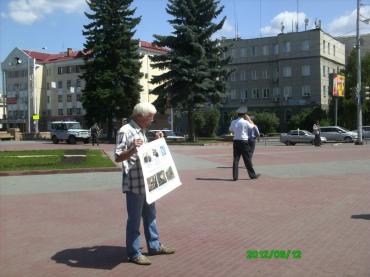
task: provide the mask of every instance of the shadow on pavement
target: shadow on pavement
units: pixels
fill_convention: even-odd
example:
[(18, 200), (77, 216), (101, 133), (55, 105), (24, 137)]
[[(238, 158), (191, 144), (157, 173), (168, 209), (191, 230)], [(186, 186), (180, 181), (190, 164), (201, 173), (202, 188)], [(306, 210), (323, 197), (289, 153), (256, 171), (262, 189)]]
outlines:
[(128, 262), (127, 257), (126, 251), (126, 247), (116, 246), (95, 246), (91, 247), (85, 247), (73, 249), (66, 249), (56, 253), (51, 259), (58, 263), (65, 264), (72, 267), (89, 268), (111, 270), (119, 264), (124, 262)]
[(217, 181), (234, 181), (233, 179), (227, 178), (196, 178), (196, 180), (202, 180)]
[(370, 214), (360, 214), (358, 215), (352, 215), (351, 218), (356, 219), (361, 219), (370, 220)]

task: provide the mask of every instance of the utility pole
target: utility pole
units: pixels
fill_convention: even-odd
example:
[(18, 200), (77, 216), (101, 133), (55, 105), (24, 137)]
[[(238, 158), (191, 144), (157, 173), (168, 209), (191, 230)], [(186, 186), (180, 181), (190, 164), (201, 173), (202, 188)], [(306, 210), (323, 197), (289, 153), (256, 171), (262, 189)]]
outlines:
[(356, 33), (356, 38), (357, 46), (356, 44), (357, 52), (357, 87), (356, 91), (357, 103), (357, 126), (358, 138), (355, 144), (360, 145), (364, 144), (363, 143), (362, 136), (362, 113), (361, 92), (361, 66), (360, 45), (360, 25), (359, 27), (360, 21), (360, 0), (357, 0), (357, 12)]

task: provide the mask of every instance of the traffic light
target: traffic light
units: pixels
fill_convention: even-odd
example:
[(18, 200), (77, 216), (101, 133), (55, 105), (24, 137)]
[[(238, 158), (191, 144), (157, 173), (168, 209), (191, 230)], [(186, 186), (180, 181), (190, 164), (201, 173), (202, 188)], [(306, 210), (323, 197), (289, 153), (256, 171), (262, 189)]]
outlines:
[(364, 89), (364, 93), (365, 101), (370, 101), (370, 88), (369, 86), (365, 86)]

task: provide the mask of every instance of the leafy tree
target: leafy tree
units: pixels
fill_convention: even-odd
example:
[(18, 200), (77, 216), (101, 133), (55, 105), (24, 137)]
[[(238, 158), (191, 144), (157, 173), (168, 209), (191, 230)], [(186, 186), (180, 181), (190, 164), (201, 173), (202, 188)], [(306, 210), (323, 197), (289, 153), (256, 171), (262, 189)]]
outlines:
[(214, 137), (216, 136), (216, 132), (218, 128), (220, 117), (220, 113), (217, 109), (213, 108), (214, 109), (209, 109), (201, 111), (198, 111), (194, 113), (194, 119), (195, 133), (200, 136), (207, 137)]
[(90, 22), (84, 26), (83, 34), (86, 39), (84, 46), (86, 54), (84, 58), (84, 72), (82, 76), (86, 83), (82, 99), (83, 105), (86, 112), (86, 119), (91, 125), (93, 121), (102, 122), (107, 122), (108, 131), (108, 140), (112, 137), (113, 125), (113, 118), (119, 118), (128, 117), (133, 107), (139, 100), (139, 94), (142, 89), (139, 82), (142, 74), (140, 72), (140, 56), (138, 50), (138, 41), (133, 39), (135, 33), (134, 29), (141, 19), (133, 17), (136, 9), (129, 9), (133, 0), (93, 0), (95, 1), (87, 1), (92, 13), (85, 13)]
[(276, 115), (275, 113), (261, 112), (252, 112), (251, 114), (252, 116), (253, 114), (254, 118), (253, 120), (258, 127), (260, 132), (265, 134), (269, 133), (273, 133), (277, 132), (277, 129), (279, 125), (279, 119)]
[(152, 67), (167, 71), (160, 75), (153, 77), (151, 81), (155, 84), (160, 84), (151, 92), (159, 96), (155, 103), (164, 106), (171, 105), (187, 112), (188, 118), (188, 123), (189, 139), (194, 141), (194, 111), (198, 108), (206, 104), (218, 104), (225, 93), (225, 88), (226, 80), (229, 74), (225, 66), (229, 63), (229, 58), (223, 58), (223, 54), (227, 48), (221, 45), (218, 39), (212, 40), (212, 35), (216, 32), (221, 29), (225, 21), (225, 17), (218, 23), (213, 23), (213, 20), (217, 18), (223, 10), (223, 6), (219, 7), (219, 1), (213, 0), (169, 0), (166, 11), (174, 17), (169, 22), (175, 30), (168, 36), (155, 35), (155, 43), (159, 46), (169, 48), (170, 52), (166, 54), (152, 57)]
[[(300, 113), (293, 115), (289, 123), (289, 129), (297, 129), (297, 128), (306, 130), (311, 131), (312, 131), (312, 127), (315, 122), (318, 121), (320, 122), (320, 125), (322, 125), (321, 122), (327, 122), (324, 120), (327, 120), (327, 116), (326, 111), (322, 110), (320, 106), (315, 106), (317, 107), (303, 109)], [(327, 125), (329, 124), (325, 124), (323, 125)]]

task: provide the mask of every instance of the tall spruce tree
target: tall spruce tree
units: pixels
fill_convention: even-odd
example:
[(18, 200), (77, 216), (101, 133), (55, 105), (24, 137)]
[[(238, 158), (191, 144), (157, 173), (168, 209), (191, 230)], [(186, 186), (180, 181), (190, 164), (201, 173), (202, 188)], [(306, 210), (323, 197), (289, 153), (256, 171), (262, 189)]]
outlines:
[(86, 111), (86, 118), (89, 124), (96, 122), (101, 122), (107, 124), (107, 129), (108, 139), (112, 139), (113, 125), (113, 118), (117, 119), (129, 116), (133, 107), (139, 100), (140, 92), (142, 88), (139, 82), (142, 75), (140, 72), (140, 55), (138, 49), (138, 41), (133, 39), (135, 33), (134, 28), (140, 23), (141, 17), (133, 17), (136, 9), (129, 9), (133, 0), (92, 0), (87, 2), (91, 10), (91, 13), (84, 13), (91, 22), (84, 26), (83, 34), (86, 39), (84, 46), (86, 54), (85, 58), (84, 71), (82, 77), (86, 82), (86, 84), (82, 98), (83, 106)]
[(187, 111), (188, 119), (189, 140), (194, 140), (194, 127), (193, 118), (194, 112), (198, 107), (209, 103), (218, 104), (225, 93), (225, 88), (226, 80), (229, 74), (225, 67), (229, 62), (229, 58), (224, 58), (223, 54), (226, 50), (217, 39), (213, 40), (212, 35), (216, 32), (221, 29), (226, 19), (226, 16), (218, 23), (213, 22), (220, 14), (223, 10), (223, 6), (219, 7), (219, 1), (211, 0), (169, 0), (166, 11), (174, 18), (168, 21), (172, 26), (174, 30), (170, 36), (154, 35), (156, 45), (170, 49), (169, 53), (162, 55), (151, 57), (153, 67), (166, 71), (162, 75), (153, 76), (151, 82), (158, 85), (151, 93), (158, 95), (156, 102), (159, 106), (166, 107), (170, 104), (171, 106)]

